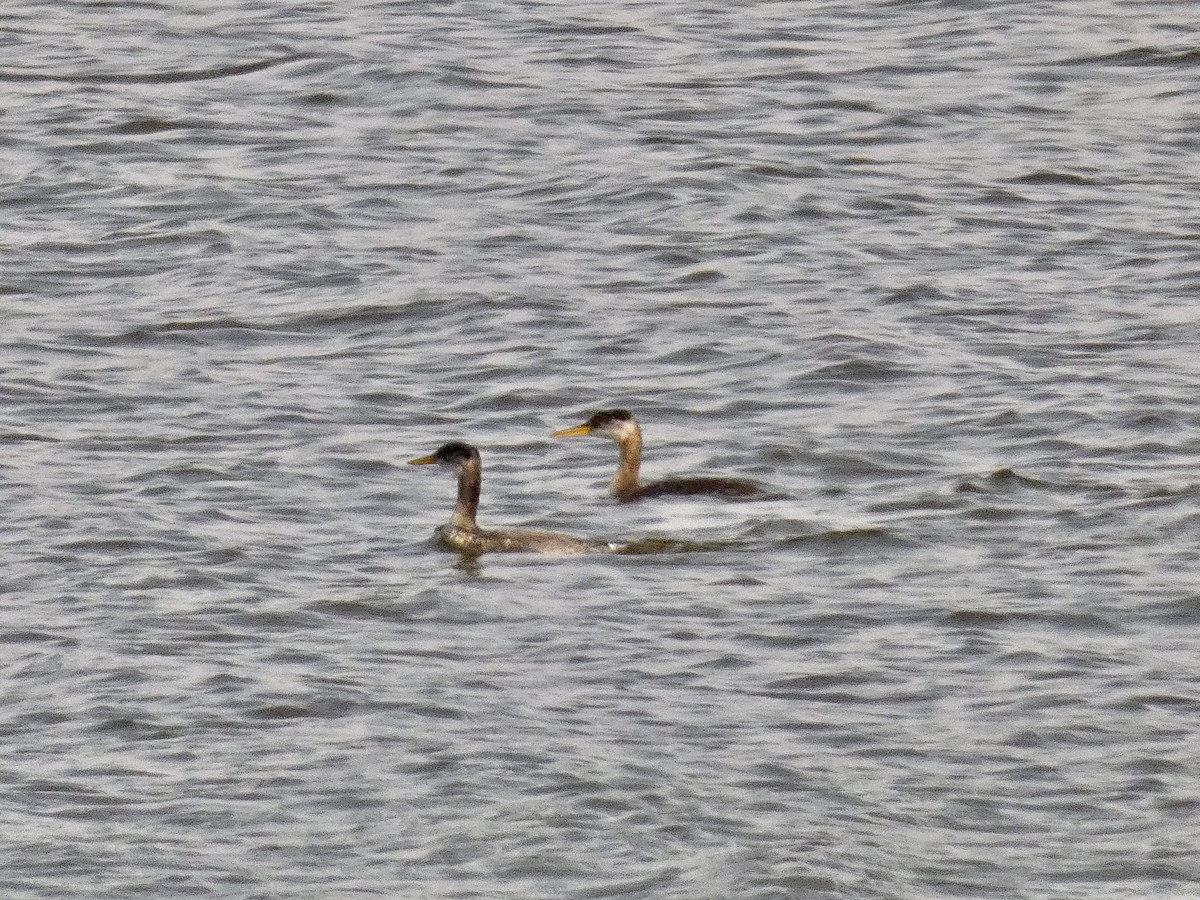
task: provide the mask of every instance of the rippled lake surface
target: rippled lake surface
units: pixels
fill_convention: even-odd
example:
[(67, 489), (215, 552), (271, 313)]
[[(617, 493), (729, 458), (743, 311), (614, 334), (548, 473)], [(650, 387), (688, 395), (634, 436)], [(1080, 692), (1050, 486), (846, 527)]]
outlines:
[[(20, 3), (0, 27), (1, 554), (0, 883), (5, 897), (434, 898), (1191, 898), (1200, 895), (1200, 588), (1200, 341), (1200, 55), (1193, 4), (1162, 2), (443, 2)], [(431, 544), (455, 497), (450, 474), (403, 464), (452, 439), (478, 444), (486, 466), (480, 521), (640, 543), (638, 556), (460, 558)], [(782, 496), (745, 504), (684, 498), (621, 506), (606, 495), (617, 452), (606, 440), (551, 441), (548, 434), (613, 405), (634, 409), (645, 427), (645, 474), (726, 473), (757, 478)]]

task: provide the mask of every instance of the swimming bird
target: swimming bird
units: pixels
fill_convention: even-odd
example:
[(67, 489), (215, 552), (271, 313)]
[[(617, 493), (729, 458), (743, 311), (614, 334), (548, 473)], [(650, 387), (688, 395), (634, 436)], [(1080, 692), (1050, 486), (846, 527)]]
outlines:
[(587, 540), (559, 533), (522, 530), (484, 530), (477, 525), (476, 516), (481, 492), (482, 462), (478, 449), (461, 442), (450, 442), (439, 448), (435, 453), (408, 461), (413, 465), (442, 465), (458, 472), (458, 490), (456, 506), (449, 522), (434, 529), (438, 543), (445, 548), (472, 554), (487, 552), (527, 552), (553, 554), (573, 554), (614, 552), (617, 548), (604, 542)]
[(621, 501), (635, 501), (650, 497), (669, 496), (707, 495), (731, 499), (750, 499), (765, 496), (765, 490), (755, 482), (743, 479), (720, 477), (701, 477), (669, 478), (642, 485), (639, 480), (642, 445), (642, 437), (639, 425), (632, 413), (624, 409), (611, 409), (598, 412), (581, 425), (553, 432), (552, 438), (564, 438), (596, 434), (611, 438), (620, 447), (620, 462), (610, 491)]

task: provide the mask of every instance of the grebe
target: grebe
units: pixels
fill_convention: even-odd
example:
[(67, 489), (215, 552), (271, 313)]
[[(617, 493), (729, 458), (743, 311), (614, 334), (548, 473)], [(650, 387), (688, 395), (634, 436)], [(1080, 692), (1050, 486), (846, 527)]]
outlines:
[(601, 541), (591, 541), (557, 533), (521, 530), (483, 530), (475, 523), (481, 490), (482, 464), (480, 454), (474, 446), (459, 442), (451, 442), (440, 447), (434, 454), (410, 460), (411, 465), (442, 465), (456, 470), (458, 474), (458, 491), (456, 507), (449, 522), (435, 529), (438, 543), (445, 548), (472, 554), (487, 552), (527, 552), (553, 554), (612, 553), (618, 548)]
[(745, 479), (718, 477), (670, 478), (642, 485), (639, 481), (642, 441), (641, 430), (634, 415), (625, 409), (611, 409), (598, 412), (581, 425), (553, 432), (552, 438), (564, 438), (596, 434), (608, 437), (616, 442), (620, 449), (620, 463), (610, 491), (621, 501), (635, 501), (650, 497), (671, 496), (706, 495), (732, 499), (751, 499), (766, 496), (764, 489), (756, 483)]

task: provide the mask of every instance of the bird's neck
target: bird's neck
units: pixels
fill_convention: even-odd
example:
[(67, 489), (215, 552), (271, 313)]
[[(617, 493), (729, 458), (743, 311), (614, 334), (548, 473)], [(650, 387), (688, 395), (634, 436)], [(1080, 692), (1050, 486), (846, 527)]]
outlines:
[(459, 474), (457, 502), (451, 520), (451, 524), (459, 527), (471, 529), (477, 528), (476, 517), (480, 498), (481, 486), (481, 468), (477, 463), (469, 462), (462, 466)]
[(636, 491), (639, 486), (639, 475), (642, 447), (642, 439), (639, 429), (634, 428), (627, 431), (618, 438), (618, 443), (620, 450), (620, 460), (617, 472), (612, 485), (612, 492), (618, 496)]

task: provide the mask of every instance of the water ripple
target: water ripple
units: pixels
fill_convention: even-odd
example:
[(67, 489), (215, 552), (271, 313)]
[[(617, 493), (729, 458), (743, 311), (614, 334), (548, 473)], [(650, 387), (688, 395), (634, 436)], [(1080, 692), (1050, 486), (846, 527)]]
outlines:
[(223, 79), (252, 74), (283, 65), (313, 58), (303, 54), (290, 54), (254, 61), (227, 64), (204, 69), (184, 70), (169, 70), (142, 73), (98, 72), (65, 73), (59, 72), (0, 69), (0, 82), (60, 82), (81, 85), (123, 85), (166, 84)]

